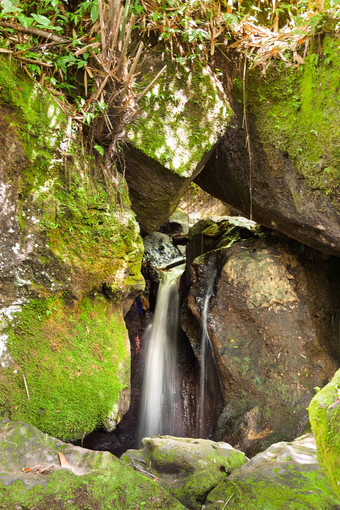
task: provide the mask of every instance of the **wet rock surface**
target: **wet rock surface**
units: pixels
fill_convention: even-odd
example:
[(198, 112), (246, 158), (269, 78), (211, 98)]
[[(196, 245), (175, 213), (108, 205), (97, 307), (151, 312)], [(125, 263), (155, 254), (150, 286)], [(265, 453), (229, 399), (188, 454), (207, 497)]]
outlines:
[(222, 482), (208, 495), (205, 507), (208, 510), (220, 510), (224, 505), (230, 509), (275, 510), (284, 510), (288, 508), (298, 510), (337, 510), (340, 506), (340, 502), (333, 492), (329, 482), (320, 467), (317, 460), (315, 441), (311, 434), (307, 434), (290, 443), (280, 442), (272, 445), (268, 449), (254, 457), (240, 468), (232, 473), (226, 480)]
[(0, 425), (1, 450), (0, 455), (0, 509), (5, 510), (31, 509), (36, 510), (65, 510), (70, 508), (74, 510), (114, 508), (118, 510), (124, 510), (128, 508), (169, 509), (179, 510), (184, 508), (180, 503), (158, 485), (147, 479), (107, 452), (95, 452), (67, 444), (48, 436), (32, 426), (19, 422), (12, 422), (2, 419)]
[[(269, 239), (265, 240), (249, 238), (245, 241), (235, 243), (232, 247), (209, 252), (195, 259), (190, 271), (191, 284), (188, 296), (188, 311), (182, 313), (182, 326), (191, 341), (194, 350), (199, 360), (200, 355), (199, 332), (202, 325), (202, 307), (210, 281), (214, 278), (214, 291), (209, 303), (207, 328), (212, 344), (224, 400), (224, 408), (219, 417), (217, 438), (225, 440), (252, 456), (276, 440), (291, 440), (303, 430), (308, 420), (306, 409), (315, 392), (314, 387), (323, 385), (330, 379), (338, 364), (335, 358), (331, 340), (332, 336), (331, 318), (337, 305), (339, 288), (337, 282), (339, 273), (338, 260), (328, 261), (317, 260), (318, 271), (313, 273), (314, 263), (308, 264), (308, 256), (299, 257), (299, 250)], [(339, 341), (335, 333), (334, 346)], [(319, 278), (311, 285), (312, 278)]]
[(189, 240), (186, 250), (186, 262), (189, 267), (195, 258), (209, 251), (220, 248), (232, 246), (235, 242), (246, 239), (250, 237), (261, 237), (261, 228), (254, 222), (242, 217), (223, 216), (217, 219), (209, 218), (201, 220), (194, 224), (190, 229), (188, 234)]
[(200, 510), (202, 505), (205, 501), (206, 495), (221, 481), (228, 475), (248, 460), (243, 453), (235, 450), (228, 443), (217, 443), (209, 440), (180, 438), (168, 436), (155, 437), (143, 439), (141, 450), (130, 450), (122, 455), (122, 460), (129, 466), (156, 481), (165, 488), (184, 505), (191, 510)]
[(154, 268), (165, 268), (170, 265), (174, 260), (178, 259), (182, 259), (181, 253), (173, 243), (172, 238), (163, 233), (157, 232), (149, 235), (144, 238), (144, 251), (143, 262), (146, 263)]

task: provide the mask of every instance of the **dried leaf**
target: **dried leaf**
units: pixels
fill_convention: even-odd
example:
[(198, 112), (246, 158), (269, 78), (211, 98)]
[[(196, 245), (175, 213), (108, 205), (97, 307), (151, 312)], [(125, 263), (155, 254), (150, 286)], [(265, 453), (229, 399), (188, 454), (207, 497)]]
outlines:
[(58, 453), (60, 463), (61, 467), (67, 469), (71, 469), (72, 467), (68, 460), (66, 458), (64, 454), (62, 453)]
[(305, 61), (304, 60), (298, 53), (294, 52), (294, 59), (297, 63), (301, 64), (305, 64)]
[(48, 466), (44, 468), (44, 467), (39, 466), (36, 471), (38, 473), (36, 474), (44, 475), (48, 474), (53, 471), (54, 465), (55, 464)]

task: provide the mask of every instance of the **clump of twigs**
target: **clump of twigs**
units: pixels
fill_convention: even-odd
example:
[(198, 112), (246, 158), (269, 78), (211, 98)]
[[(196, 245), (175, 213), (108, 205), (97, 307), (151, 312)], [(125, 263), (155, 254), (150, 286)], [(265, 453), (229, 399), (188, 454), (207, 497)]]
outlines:
[(144, 96), (145, 90), (134, 94), (133, 85), (136, 75), (136, 69), (145, 44), (141, 41), (132, 48), (131, 37), (137, 17), (131, 10), (130, 0), (123, 3), (119, 0), (96, 0), (98, 7), (98, 14), (95, 20), (87, 13), (83, 14), (75, 30), (67, 36), (54, 32), (59, 28), (57, 16), (52, 19), (46, 29), (32, 25), (24, 26), (19, 23), (19, 14), (15, 10), (6, 16), (0, 11), (0, 53), (6, 54), (20, 62), (26, 73), (45, 87), (64, 112), (79, 123), (96, 126), (96, 136), (93, 129), (89, 131), (92, 138), (110, 143), (114, 137), (118, 136), (125, 121), (136, 111), (138, 99)]
[(253, 67), (260, 65), (265, 71), (272, 60), (280, 59), (288, 65), (302, 65), (308, 51), (310, 39), (316, 35), (322, 33), (327, 22), (334, 32), (340, 32), (340, 7), (335, 7), (325, 10), (322, 0), (310, 1), (308, 6), (301, 7), (297, 1), (260, 0), (251, 7), (245, 7), (243, 1), (223, 0), (176, 1), (140, 0), (144, 8), (141, 25), (148, 34), (155, 33), (170, 46), (171, 53), (173, 60), (180, 62), (185, 58), (191, 60), (198, 58), (207, 62), (219, 47), (224, 52), (234, 48), (246, 54)]

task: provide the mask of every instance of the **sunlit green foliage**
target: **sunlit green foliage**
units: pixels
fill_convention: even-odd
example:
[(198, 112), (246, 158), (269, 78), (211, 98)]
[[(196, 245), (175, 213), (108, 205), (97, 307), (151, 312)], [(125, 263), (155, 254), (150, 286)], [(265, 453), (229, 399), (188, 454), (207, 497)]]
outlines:
[[(93, 0), (80, 2), (73, 0), (0, 0), (0, 52), (5, 53), (18, 60), (32, 77), (47, 87), (64, 111), (85, 124), (92, 124), (95, 119), (102, 119), (107, 133), (120, 130), (116, 127), (124, 124), (124, 115), (132, 116), (139, 98), (132, 92), (135, 78), (135, 65), (138, 59), (138, 43), (142, 40), (163, 41), (173, 60), (177, 65), (190, 64), (194, 59), (208, 63), (216, 51), (228, 52), (233, 47), (248, 56), (254, 64), (269, 65), (272, 59), (279, 58), (288, 61), (294, 57), (296, 63), (303, 63), (298, 54), (304, 51), (303, 43), (316, 34), (340, 31), (340, 13), (339, 0), (295, 0), (254, 2), (250, 1), (215, 0)], [(111, 117), (117, 119), (112, 124)]]

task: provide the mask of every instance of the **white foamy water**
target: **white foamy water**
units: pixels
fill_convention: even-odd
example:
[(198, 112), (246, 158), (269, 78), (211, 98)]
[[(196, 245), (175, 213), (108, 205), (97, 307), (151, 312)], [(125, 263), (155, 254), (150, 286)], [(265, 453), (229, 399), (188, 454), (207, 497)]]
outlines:
[(141, 407), (139, 421), (139, 440), (145, 437), (150, 437), (157, 434), (173, 434), (175, 425), (174, 420), (175, 414), (174, 409), (176, 397), (179, 391), (179, 378), (177, 366), (177, 333), (179, 298), (176, 286), (179, 278), (184, 270), (184, 266), (179, 266), (163, 274), (158, 291), (154, 318), (150, 330), (146, 337), (147, 342), (142, 391)]

